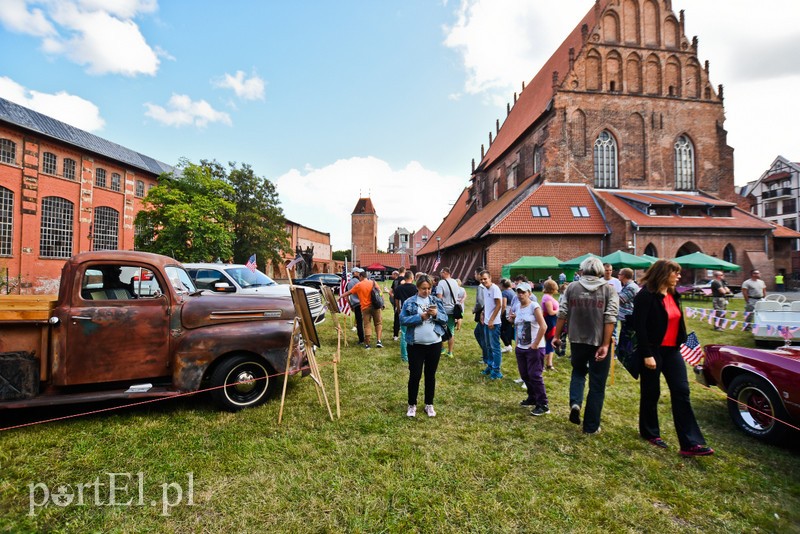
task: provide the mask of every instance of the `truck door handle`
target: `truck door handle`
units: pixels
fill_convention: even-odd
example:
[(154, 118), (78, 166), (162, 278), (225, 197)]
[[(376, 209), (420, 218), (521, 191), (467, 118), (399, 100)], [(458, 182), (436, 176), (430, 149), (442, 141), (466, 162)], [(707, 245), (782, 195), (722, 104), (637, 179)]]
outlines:
[(92, 320), (92, 317), (86, 316), (72, 316), (71, 319), (74, 320)]

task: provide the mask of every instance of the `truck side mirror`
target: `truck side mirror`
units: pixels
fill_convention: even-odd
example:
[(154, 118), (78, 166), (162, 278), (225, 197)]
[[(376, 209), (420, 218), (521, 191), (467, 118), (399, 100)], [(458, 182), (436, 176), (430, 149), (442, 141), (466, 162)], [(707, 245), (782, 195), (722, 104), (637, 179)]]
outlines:
[(225, 282), (218, 282), (213, 285), (212, 291), (216, 292), (225, 293), (233, 293), (237, 289), (231, 285)]

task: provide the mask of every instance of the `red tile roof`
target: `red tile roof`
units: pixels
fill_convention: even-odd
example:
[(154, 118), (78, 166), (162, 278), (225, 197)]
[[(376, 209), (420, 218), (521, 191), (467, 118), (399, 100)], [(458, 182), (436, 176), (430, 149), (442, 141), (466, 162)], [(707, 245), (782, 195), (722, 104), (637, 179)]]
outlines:
[[(593, 6), (520, 94), (510, 113), (504, 122), (496, 138), (487, 151), (478, 168), (486, 168), (508, 150), (541, 115), (546, 112), (555, 92), (554, 86), (560, 86), (570, 71), (569, 60), (569, 49), (573, 48), (577, 58), (584, 44), (581, 29), (583, 25), (587, 25), (590, 34), (597, 24), (596, 16), (604, 10), (610, 0), (600, 0), (598, 7)], [(555, 70), (558, 74), (558, 79), (554, 85), (553, 76)]]
[(409, 255), (404, 253), (400, 254), (388, 253), (363, 253), (359, 256), (358, 261), (361, 268), (376, 263), (382, 264), (386, 267), (396, 268), (403, 266), (407, 268), (411, 266), (410, 262)]
[(596, 194), (621, 216), (640, 227), (679, 228), (727, 228), (754, 229), (758, 230), (772, 228), (769, 223), (741, 209), (730, 203), (713, 198), (706, 194), (693, 195), (683, 194), (657, 193), (658, 197), (664, 200), (675, 198), (673, 203), (681, 203), (686, 198), (699, 200), (718, 206), (731, 206), (731, 217), (708, 216), (710, 215), (693, 216), (661, 215), (651, 216), (639, 211), (621, 197), (630, 198), (638, 194), (628, 192), (596, 191)]
[(442, 236), (441, 248), (453, 246), (483, 236), (495, 219), (499, 215), (514, 202), (522, 198), (529, 193), (529, 189), (533, 186), (538, 175), (534, 175), (525, 180), (516, 188), (507, 191), (499, 198), (489, 203), (476, 212), (457, 228), (447, 237)]
[(376, 212), (371, 200), (368, 196), (367, 198), (360, 198), (357, 203), (352, 213), (353, 214), (375, 214)]
[(781, 225), (773, 223), (774, 229), (773, 233), (773, 237), (778, 238), (800, 238), (800, 232), (791, 229)]
[[(513, 209), (495, 222), (488, 233), (493, 234), (611, 234), (603, 215), (588, 187), (583, 184), (554, 184), (546, 183), (535, 189)], [(531, 209), (534, 205), (548, 207), (550, 217), (533, 217)], [(590, 217), (575, 217), (572, 212), (573, 207), (585, 207)]]

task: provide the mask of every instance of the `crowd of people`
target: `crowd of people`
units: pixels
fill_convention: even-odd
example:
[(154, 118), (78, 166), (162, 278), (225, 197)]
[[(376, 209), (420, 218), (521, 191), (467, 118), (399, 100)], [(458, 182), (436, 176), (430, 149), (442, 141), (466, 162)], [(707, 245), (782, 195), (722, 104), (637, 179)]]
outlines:
[[(639, 341), (637, 356), (641, 364), (639, 426), (640, 437), (657, 448), (669, 448), (660, 433), (657, 405), (660, 397), (660, 378), (663, 374), (670, 393), (673, 418), (681, 456), (701, 456), (713, 454), (701, 433), (690, 402), (687, 372), (679, 348), (687, 338), (677, 285), (682, 267), (671, 261), (659, 260), (650, 267), (637, 285), (632, 269), (622, 268), (614, 278), (613, 267), (592, 256), (583, 261), (572, 282), (567, 285), (565, 273), (543, 282), (541, 304), (533, 292), (533, 286), (523, 275), (493, 283), (490, 271), (480, 268), (474, 274), (478, 286), (472, 310), (476, 324), (473, 334), (481, 353), (482, 374), (492, 381), (505, 378), (501, 371), (503, 354), (514, 350), (521, 386), (528, 394), (519, 404), (529, 409), (533, 417), (551, 413), (543, 373), (555, 369), (554, 355), (565, 353), (566, 338), (569, 342), (571, 368), (568, 419), (589, 435), (600, 433), (606, 386), (618, 324), (631, 325)], [(439, 270), (440, 278), (401, 269), (393, 273), (388, 299), (393, 312), (393, 339), (399, 342), (401, 359), (409, 368), (407, 417), (416, 417), (420, 382), (424, 379), (424, 414), (435, 418), (434, 404), (436, 376), (441, 357), (454, 358), (456, 333), (460, 331), (468, 293), (446, 267)], [(376, 333), (375, 348), (383, 348), (381, 310), (375, 305), (377, 285), (357, 266), (345, 293), (354, 312), (359, 340), (366, 350), (372, 348), (372, 325)], [(725, 284), (713, 284), (715, 310), (725, 311)], [(748, 292), (753, 300), (763, 298), (763, 286), (754, 270)]]

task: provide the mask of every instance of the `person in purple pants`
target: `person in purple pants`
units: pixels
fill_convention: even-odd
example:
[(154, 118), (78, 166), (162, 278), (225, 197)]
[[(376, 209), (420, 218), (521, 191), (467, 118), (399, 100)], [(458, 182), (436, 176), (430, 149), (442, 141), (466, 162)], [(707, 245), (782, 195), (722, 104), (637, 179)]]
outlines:
[(514, 323), (516, 338), (516, 355), (518, 368), (520, 375), (527, 387), (528, 397), (520, 402), (521, 406), (533, 406), (530, 415), (539, 416), (550, 413), (546, 391), (542, 375), (544, 366), (546, 325), (540, 305), (535, 301), (531, 299), (531, 285), (525, 282), (520, 282), (516, 288), (517, 298), (514, 302), (508, 315), (508, 319)]

